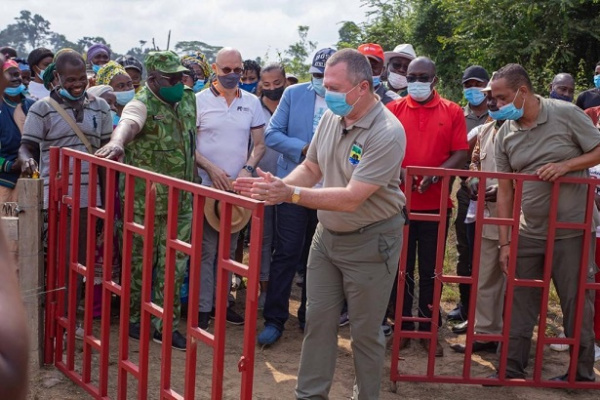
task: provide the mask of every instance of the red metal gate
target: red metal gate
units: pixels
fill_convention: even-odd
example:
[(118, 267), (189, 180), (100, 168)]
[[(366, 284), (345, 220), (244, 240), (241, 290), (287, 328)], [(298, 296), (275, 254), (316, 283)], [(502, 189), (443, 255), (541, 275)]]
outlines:
[[(543, 280), (515, 279), (516, 260), (519, 232), (520, 207), (524, 182), (540, 180), (534, 175), (481, 172), (432, 168), (408, 167), (406, 187), (411, 188), (416, 176), (440, 176), (441, 193), (450, 193), (452, 177), (465, 176), (478, 177), (480, 188), (486, 188), (486, 178), (509, 179), (514, 181), (514, 202), (512, 218), (503, 219), (484, 216), (484, 196), (478, 196), (472, 266), (472, 275), (467, 277), (443, 274), (444, 246), (437, 247), (432, 318), (402, 317), (402, 308), (405, 288), (408, 236), (408, 227), (405, 227), (398, 279), (395, 327), (391, 359), (391, 373), (392, 389), (396, 389), (397, 382), (404, 381), (519, 386), (600, 389), (600, 382), (575, 382), (583, 314), (584, 295), (586, 290), (596, 290), (599, 296), (600, 284), (587, 282), (588, 268), (588, 251), (592, 238), (592, 225), (596, 179), (561, 178), (553, 184), (550, 202), (549, 222)], [(428, 339), (433, 345), (438, 337), (439, 328), (435, 321), (440, 311), (440, 303), (443, 283), (469, 284), (471, 292), (468, 317), (469, 324), (466, 336), (466, 345), (461, 374), (436, 374), (435, 346), (431, 345), (428, 353), (426, 372), (418, 375), (413, 366), (401, 363), (399, 359), (401, 338)], [(511, 226), (510, 251), (503, 321), (503, 330), (500, 336), (474, 333), (475, 310), (481, 251), (482, 228), (483, 224)], [(579, 266), (579, 280), (573, 337), (560, 339), (546, 336), (546, 331), (554, 241), (557, 229), (575, 229), (583, 231), (583, 249), (572, 249), (581, 253), (581, 262)], [(542, 298), (532, 379), (506, 379), (508, 341), (511, 322), (514, 287), (533, 287), (542, 288)], [(587, 185), (587, 197), (580, 200), (587, 205), (584, 223), (567, 223), (556, 220), (560, 184), (576, 184)], [(476, 340), (501, 342), (498, 360), (498, 379), (472, 375), (472, 343)], [(571, 346), (571, 360), (568, 370), (567, 382), (551, 381), (546, 377), (542, 378), (542, 369), (544, 358), (544, 346), (551, 344), (565, 344)], [(448, 208), (448, 196), (441, 196), (440, 212), (436, 214), (425, 214), (409, 210), (409, 219), (413, 221), (434, 221), (439, 223), (438, 243), (445, 243), (445, 237)], [(402, 321), (431, 322), (431, 331), (423, 332), (401, 330)], [(406, 190), (407, 204), (411, 204), (411, 190)], [(495, 371), (490, 368), (487, 375)]]
[[(223, 398), (223, 383), (225, 347), (225, 319), (229, 288), (228, 272), (234, 272), (248, 279), (245, 309), (244, 345), (238, 367), (241, 374), (240, 399), (252, 399), (258, 287), (262, 239), (264, 205), (256, 201), (103, 159), (68, 149), (52, 148), (50, 162), (49, 222), (46, 312), (45, 363), (54, 363), (58, 369), (96, 398), (109, 399), (115, 391), (118, 399), (128, 399), (128, 375), (137, 379), (137, 396), (141, 399), (148, 398), (150, 321), (152, 315), (163, 320), (163, 332), (172, 332), (175, 265), (175, 253), (180, 252), (190, 256), (189, 304), (186, 330), (187, 343), (184, 394), (177, 393), (171, 384), (171, 334), (163, 335), (161, 359), (160, 392), (152, 395), (161, 399), (194, 399), (196, 391), (197, 351), (198, 341), (213, 348), (211, 399)], [(142, 286), (141, 328), (138, 364), (131, 360), (128, 333), (131, 270), (123, 266), (120, 284), (112, 279), (113, 234), (115, 221), (115, 192), (119, 175), (124, 178), (123, 249), (130, 249), (133, 234), (144, 237), (144, 256)], [(205, 198), (221, 200), (222, 208), (218, 255), (215, 323), (213, 334), (198, 328), (199, 291), (204, 213)], [(169, 209), (167, 220), (167, 233), (165, 271), (164, 308), (159, 306), (151, 300), (152, 262), (156, 191), (157, 184), (167, 188)], [(232, 205), (252, 210), (249, 266), (229, 259)], [(94, 251), (96, 247), (96, 223), (99, 219), (104, 223), (104, 258), (102, 285), (102, 306), (99, 336), (95, 336), (92, 317), (94, 273)], [(69, 282), (76, 282), (78, 276), (86, 277), (83, 319), (83, 352), (81, 369), (75, 367), (75, 338), (77, 307), (77, 284), (65, 285), (67, 269)], [(190, 243), (179, 240), (177, 236), (178, 196), (184, 192), (189, 193), (193, 200), (193, 217)], [(87, 210), (88, 221), (87, 235), (79, 237), (77, 232), (80, 219), (80, 190), (82, 163), (89, 164), (89, 192)], [(143, 225), (133, 221), (134, 182), (140, 180), (146, 182), (146, 211)], [(110, 340), (118, 340), (118, 383), (109, 391)], [(120, 297), (120, 322), (118, 338), (110, 335), (111, 301), (113, 295)], [(107, 206), (102, 207), (96, 202), (97, 186), (102, 169), (106, 177), (106, 192), (101, 202)], [(77, 261), (78, 240), (86, 240), (87, 254), (85, 265)], [(122, 266), (131, 265), (131, 251), (123, 251)], [(99, 354), (99, 362), (94, 365), (92, 357), (94, 351)], [(69, 168), (72, 173), (72, 193), (69, 193)], [(67, 239), (73, 251), (67, 252)]]

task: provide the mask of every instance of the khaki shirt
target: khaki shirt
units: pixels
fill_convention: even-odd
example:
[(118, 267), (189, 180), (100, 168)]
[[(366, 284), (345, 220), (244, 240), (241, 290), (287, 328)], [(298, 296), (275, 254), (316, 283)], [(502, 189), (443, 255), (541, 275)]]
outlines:
[(352, 126), (346, 128), (347, 133), (343, 133), (344, 126), (340, 117), (327, 110), (321, 120), (307, 154), (307, 159), (312, 162), (318, 164), (323, 176), (323, 187), (346, 187), (351, 179), (380, 186), (355, 212), (342, 212), (318, 210), (319, 221), (327, 229), (340, 232), (347, 232), (356, 230), (373, 223), (387, 219), (400, 213), (406, 199), (400, 188), (400, 171), (406, 145), (405, 131), (397, 118), (379, 102), (367, 114)]
[[(556, 163), (572, 159), (589, 152), (600, 144), (600, 133), (585, 113), (573, 104), (558, 100), (546, 99), (536, 96), (540, 104), (540, 110), (535, 125), (524, 130), (516, 121), (506, 121), (497, 133), (495, 151), (496, 167), (498, 172), (512, 172), (534, 174), (541, 167), (549, 163)], [(524, 183), (521, 209), (520, 234), (531, 238), (546, 239), (548, 231), (548, 223), (552, 183), (530, 181)], [(561, 222), (583, 222), (585, 213), (587, 185), (565, 184), (560, 186), (557, 220)], [(556, 229), (556, 239), (575, 237), (584, 233), (580, 230)], [(569, 173), (565, 176), (585, 178), (589, 176), (586, 169)]]

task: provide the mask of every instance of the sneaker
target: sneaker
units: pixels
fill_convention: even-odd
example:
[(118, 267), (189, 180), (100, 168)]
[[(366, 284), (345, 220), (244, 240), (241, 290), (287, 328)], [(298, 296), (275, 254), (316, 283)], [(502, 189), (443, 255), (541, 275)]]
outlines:
[(234, 325), (242, 325), (246, 322), (245, 321), (244, 317), (235, 312), (232, 308), (227, 308), (226, 317), (226, 321)]
[(391, 335), (392, 335), (393, 331), (392, 327), (386, 322), (381, 325), (381, 329), (382, 329), (385, 336), (388, 337)]
[[(176, 329), (172, 334), (172, 348), (182, 351), (186, 351), (186, 338)], [(162, 334), (156, 329), (153, 335), (153, 341), (157, 343), (162, 344)]]
[(345, 312), (340, 315), (339, 324), (340, 328), (349, 324), (349, 317), (347, 312)]
[(271, 325), (267, 325), (259, 335), (258, 334), (257, 340), (260, 345), (271, 345), (275, 343), (281, 337), (282, 333), (279, 329)]
[(264, 309), (264, 307), (266, 299), (266, 292), (261, 292), (258, 299), (258, 309), (260, 310)]
[(79, 340), (83, 340), (84, 338), (84, 330), (82, 326), (80, 325), (78, 325), (75, 331), (75, 338)]
[(130, 321), (129, 326), (129, 333), (128, 331), (129, 337), (131, 337), (132, 339), (139, 340), (140, 338), (140, 324), (138, 323), (131, 323)]
[(596, 343), (594, 346), (595, 352), (595, 356), (594, 360), (596, 361), (600, 361), (600, 345), (599, 347)]
[(210, 312), (199, 312), (198, 315), (198, 325), (200, 329), (206, 330), (208, 329), (210, 318)]
[[(549, 346), (551, 350), (559, 352), (563, 352), (569, 350), (569, 345), (563, 344), (552, 344)], [(566, 337), (563, 331), (558, 336), (558, 338), (564, 338)]]

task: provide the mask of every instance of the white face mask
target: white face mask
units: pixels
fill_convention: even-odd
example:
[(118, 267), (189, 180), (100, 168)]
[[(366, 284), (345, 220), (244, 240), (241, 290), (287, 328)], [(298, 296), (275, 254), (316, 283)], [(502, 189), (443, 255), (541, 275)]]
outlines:
[(431, 82), (413, 82), (408, 84), (408, 93), (415, 101), (420, 102), (424, 101), (429, 98), (432, 92)]
[(404, 76), (390, 71), (388, 74), (387, 80), (391, 87), (395, 89), (403, 89), (407, 87), (408, 83), (406, 77)]

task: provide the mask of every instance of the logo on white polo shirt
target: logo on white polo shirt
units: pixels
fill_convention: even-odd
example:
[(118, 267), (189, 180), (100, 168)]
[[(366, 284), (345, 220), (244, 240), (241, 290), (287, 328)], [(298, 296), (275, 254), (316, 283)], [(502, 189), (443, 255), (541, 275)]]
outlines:
[(250, 108), (249, 107), (239, 106), (237, 107), (237, 111), (246, 112), (250, 112)]

